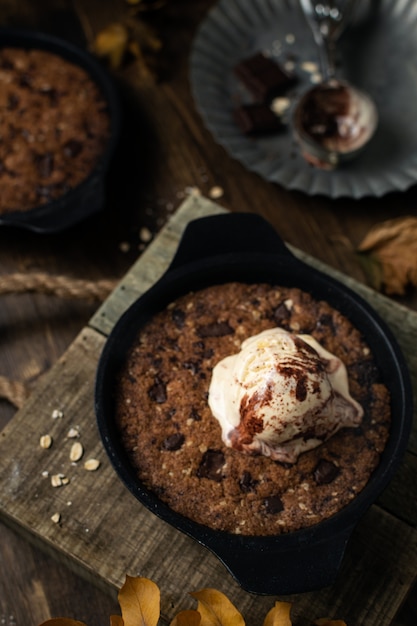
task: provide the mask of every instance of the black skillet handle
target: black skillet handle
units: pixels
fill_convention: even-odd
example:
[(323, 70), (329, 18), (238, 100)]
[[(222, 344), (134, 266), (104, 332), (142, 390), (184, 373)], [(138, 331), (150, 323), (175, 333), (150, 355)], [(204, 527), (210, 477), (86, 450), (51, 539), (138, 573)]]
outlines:
[(296, 259), (270, 224), (262, 217), (253, 213), (225, 213), (195, 219), (189, 223), (184, 231), (177, 250), (169, 269), (173, 269), (181, 265), (203, 258), (215, 256), (222, 254), (248, 253), (252, 252), (281, 254)]
[[(232, 551), (225, 546), (220, 547), (217, 543), (214, 551), (242, 588), (251, 593), (263, 595), (288, 595), (313, 591), (332, 585), (337, 578), (348, 542), (354, 527), (352, 525), (337, 532), (329, 529), (328, 536), (314, 537), (314, 531), (306, 534), (303, 540), (299, 540), (294, 536), (287, 536), (288, 542), (284, 548), (285, 541), (281, 543), (281, 548), (269, 546), (265, 551), (259, 548), (256, 541), (251, 545), (250, 539), (243, 543), (240, 549)], [(282, 538), (278, 537), (278, 544)]]

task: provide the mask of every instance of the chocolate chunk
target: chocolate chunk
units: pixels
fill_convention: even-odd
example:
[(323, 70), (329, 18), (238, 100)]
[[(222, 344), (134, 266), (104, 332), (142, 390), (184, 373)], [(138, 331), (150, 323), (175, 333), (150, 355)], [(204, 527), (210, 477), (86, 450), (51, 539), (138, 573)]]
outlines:
[(53, 88), (47, 88), (42, 90), (41, 91), (42, 95), (44, 95), (49, 98), (49, 103), (51, 107), (55, 107), (58, 105), (60, 98), (59, 94), (57, 90)]
[(171, 407), (167, 412), (165, 417), (166, 417), (167, 421), (168, 420), (172, 419), (174, 415), (175, 415), (177, 411), (175, 407)]
[(348, 373), (352, 378), (356, 378), (358, 382), (363, 389), (369, 389), (372, 385), (378, 381), (379, 377), (379, 373), (376, 367), (375, 363), (368, 360), (364, 360), (364, 361), (356, 363), (352, 366), (348, 366)]
[(275, 309), (273, 313), (273, 316), (276, 323), (279, 326), (288, 321), (291, 315), (290, 311), (286, 305), (284, 304), (286, 303), (280, 303)]
[(280, 119), (267, 105), (255, 103), (248, 105), (244, 105), (234, 110), (234, 118), (237, 124), (243, 133), (248, 136), (253, 136), (267, 134), (271, 134), (283, 130), (285, 126)]
[(51, 174), (54, 168), (54, 159), (52, 153), (46, 153), (42, 155), (35, 155), (35, 162), (38, 173), (40, 177), (44, 178), (48, 178)]
[(242, 492), (246, 493), (255, 491), (257, 483), (260, 482), (254, 479), (249, 471), (244, 471), (239, 481), (239, 486)]
[(317, 322), (317, 328), (321, 329), (326, 327), (330, 329), (334, 335), (336, 331), (336, 329), (333, 321), (333, 317), (329, 314), (324, 314), (322, 315), (321, 315)]
[(191, 360), (183, 363), (183, 367), (186, 369), (190, 370), (193, 374), (197, 374), (200, 370), (200, 365), (201, 365), (200, 361), (191, 361)]
[(258, 102), (264, 103), (283, 93), (296, 82), (295, 77), (287, 73), (280, 65), (270, 58), (261, 53), (257, 53), (251, 57), (244, 59), (235, 66), (234, 70), (235, 74), (242, 82)]
[(10, 70), (14, 68), (14, 66), (12, 62), (10, 60), (6, 59), (2, 59), (2, 60), (0, 63), (0, 67), (3, 69)]
[(150, 355), (151, 359), (152, 366), (156, 369), (158, 369), (162, 366), (163, 360), (160, 356)]
[(31, 76), (27, 73), (25, 72), (21, 74), (19, 81), (19, 85), (22, 87), (31, 87), (32, 83), (32, 81)]
[(212, 348), (206, 348), (205, 343), (202, 341), (198, 341), (193, 343), (193, 348), (195, 352), (200, 354), (202, 359), (209, 359), (213, 356), (214, 352)]
[(8, 98), (8, 102), (7, 106), (8, 110), (15, 110), (18, 106), (20, 101), (18, 96), (15, 94), (11, 93)]
[(197, 421), (201, 421), (201, 416), (199, 412), (193, 407), (191, 410), (190, 416), (193, 420)]
[(232, 334), (236, 331), (226, 322), (215, 322), (203, 326), (199, 326), (196, 331), (197, 335), (202, 338), (213, 337), (220, 337)]
[(153, 386), (149, 388), (148, 393), (149, 397), (154, 401), (159, 404), (164, 403), (167, 399), (166, 387), (164, 383), (160, 379), (156, 379), (156, 380)]
[(184, 442), (185, 438), (182, 433), (173, 433), (167, 437), (164, 441), (162, 446), (164, 450), (170, 451), (174, 451), (180, 449)]
[(200, 478), (207, 478), (214, 481), (221, 482), (222, 478), (222, 474), (221, 470), (225, 463), (225, 459), (224, 455), (222, 451), (218, 450), (209, 449), (204, 453), (197, 472), (197, 476)]
[(313, 473), (314, 479), (316, 484), (320, 485), (329, 484), (337, 477), (340, 472), (340, 468), (330, 461), (324, 459), (320, 459)]
[(69, 140), (64, 146), (63, 150), (66, 157), (76, 157), (81, 151), (83, 147), (82, 143), (76, 140)]
[(270, 514), (276, 514), (284, 510), (284, 506), (281, 499), (279, 495), (275, 495), (265, 498), (264, 503), (264, 505), (267, 513)]
[(183, 328), (185, 323), (186, 315), (184, 311), (178, 308), (174, 308), (172, 312), (172, 319), (178, 329), (182, 329)]

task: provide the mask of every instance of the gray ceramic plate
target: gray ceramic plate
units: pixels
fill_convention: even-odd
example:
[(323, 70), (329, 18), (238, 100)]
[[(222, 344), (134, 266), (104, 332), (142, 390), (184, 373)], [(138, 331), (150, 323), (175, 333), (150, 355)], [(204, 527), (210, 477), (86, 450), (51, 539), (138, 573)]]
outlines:
[[(417, 3), (413, 0), (394, 2), (390, 0), (363, 0), (358, 4), (360, 12), (340, 40), (338, 48), (339, 76), (347, 78), (370, 93), (378, 107), (380, 120), (376, 134), (364, 152), (356, 159), (331, 172), (319, 170), (308, 165), (301, 156), (291, 130), (291, 115), (295, 102), (302, 92), (311, 85), (311, 72), (303, 70), (303, 62), (318, 63), (317, 52), (310, 32), (297, 0), (222, 0), (210, 11), (197, 32), (190, 59), (190, 78), (196, 105), (208, 129), (227, 152), (248, 168), (268, 180), (289, 189), (302, 191), (310, 195), (321, 194), (334, 198), (345, 196), (349, 197), (380, 196), (392, 191), (404, 191), (417, 181), (417, 115), (414, 110), (417, 98)], [(233, 107), (252, 101), (250, 96), (232, 73), (237, 61), (263, 50), (282, 64), (292, 62), (299, 80), (297, 86), (289, 93), (291, 104), (286, 113), (288, 125), (284, 132), (274, 136), (253, 139), (244, 136), (233, 120)]]

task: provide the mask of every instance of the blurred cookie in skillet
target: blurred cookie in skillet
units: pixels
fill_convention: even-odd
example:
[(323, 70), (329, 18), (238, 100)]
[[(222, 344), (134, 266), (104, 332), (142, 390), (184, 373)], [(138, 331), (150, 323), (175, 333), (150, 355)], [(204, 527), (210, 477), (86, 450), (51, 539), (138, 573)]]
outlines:
[(0, 50), (0, 183), (2, 191), (0, 198), (0, 215), (12, 212), (23, 212), (46, 204), (61, 197), (88, 177), (95, 167), (107, 143), (110, 132), (110, 120), (106, 101), (98, 86), (84, 69), (47, 50), (6, 47)]

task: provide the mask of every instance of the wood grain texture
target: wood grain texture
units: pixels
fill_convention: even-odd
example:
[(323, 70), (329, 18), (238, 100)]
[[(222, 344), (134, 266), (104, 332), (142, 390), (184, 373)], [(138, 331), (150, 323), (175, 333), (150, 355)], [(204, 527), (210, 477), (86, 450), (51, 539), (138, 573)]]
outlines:
[[(239, 587), (215, 556), (189, 538), (174, 530), (143, 507), (127, 491), (116, 476), (105, 454), (95, 425), (93, 393), (97, 363), (108, 333), (118, 317), (132, 301), (160, 276), (169, 263), (183, 229), (190, 219), (224, 210), (204, 198), (189, 198), (129, 272), (117, 288), (50, 371), (42, 377), (26, 404), (15, 416), (0, 435), (0, 513), (4, 521), (16, 528), (97, 583), (113, 591), (122, 585), (125, 574), (147, 576), (161, 586), (163, 619), (169, 621), (181, 608), (195, 608), (188, 592), (204, 587), (214, 587), (226, 593), (243, 614), (248, 623), (259, 623), (273, 604), (274, 598), (253, 596)], [(328, 615), (345, 619), (347, 623), (365, 626), (387, 626), (391, 624), (415, 577), (417, 558), (417, 536), (415, 512), (407, 504), (417, 474), (412, 452), (398, 474), (398, 482), (404, 489), (385, 492), (379, 503), (371, 508), (352, 535), (338, 580), (330, 588), (289, 598), (294, 604), (293, 612), (300, 626), (307, 626), (313, 618)], [(406, 324), (412, 328), (403, 337), (411, 337), (417, 330), (416, 314), (406, 313), (383, 298), (383, 316), (395, 325)], [(71, 463), (69, 456), (72, 440), (67, 437), (70, 428), (78, 428), (85, 455), (78, 463)], [(96, 472), (87, 472), (82, 465), (89, 457), (99, 459), (101, 465)], [(70, 481), (61, 487), (51, 486), (51, 475), (61, 474)], [(45, 434), (52, 435), (53, 443), (50, 449), (40, 448), (39, 437)], [(60, 513), (60, 523), (53, 523), (50, 516)], [(57, 408), (63, 415), (54, 419), (52, 415)]]

